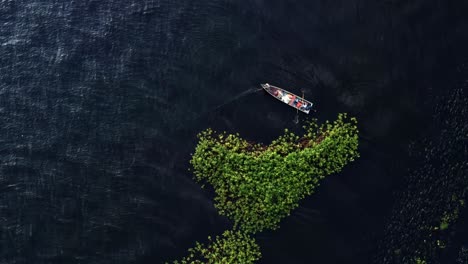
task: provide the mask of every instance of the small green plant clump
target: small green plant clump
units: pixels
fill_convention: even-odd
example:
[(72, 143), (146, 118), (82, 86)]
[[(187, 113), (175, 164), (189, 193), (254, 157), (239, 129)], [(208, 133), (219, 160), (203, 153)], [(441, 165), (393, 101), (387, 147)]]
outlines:
[(208, 237), (209, 242), (208, 245), (204, 245), (196, 241), (196, 247), (188, 249), (189, 255), (180, 261), (174, 261), (173, 264), (199, 264), (206, 263), (210, 264), (219, 263), (239, 263), (248, 264), (253, 263), (261, 257), (260, 249), (253, 238), (247, 234), (239, 231), (225, 231), (221, 237), (217, 236), (214, 240), (210, 237)]
[(414, 263), (417, 264), (427, 264), (427, 263), (424, 259), (417, 257), (414, 259)]
[(348, 118), (346, 114), (340, 114), (334, 123), (327, 122), (319, 126), (315, 120), (304, 126), (305, 132), (303, 136), (295, 135), (286, 129), (284, 134), (267, 146), (250, 143), (236, 135), (217, 134), (209, 128), (199, 134), (199, 142), (191, 160), (196, 180), (206, 182), (212, 185), (217, 195), (215, 199), (215, 205), (221, 215), (225, 215), (234, 221), (234, 228), (239, 228), (246, 232), (254, 233), (267, 229), (276, 229), (280, 220), (289, 215), (291, 211), (298, 206), (299, 200), (311, 194), (325, 176), (338, 172), (349, 162), (358, 157), (358, 131), (355, 118)]

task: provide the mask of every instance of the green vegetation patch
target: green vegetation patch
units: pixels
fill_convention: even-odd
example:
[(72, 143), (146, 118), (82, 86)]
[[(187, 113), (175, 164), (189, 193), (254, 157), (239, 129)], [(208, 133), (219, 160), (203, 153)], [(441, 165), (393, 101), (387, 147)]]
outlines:
[(340, 114), (335, 122), (318, 125), (315, 119), (304, 126), (305, 133), (301, 136), (296, 135), (286, 129), (284, 134), (267, 146), (248, 142), (237, 134), (216, 133), (209, 128), (198, 135), (199, 142), (190, 162), (193, 167), (196, 181), (208, 183), (213, 186), (216, 193), (215, 205), (221, 215), (225, 215), (234, 221), (234, 228), (239, 228), (245, 232), (253, 233), (268, 229), (276, 229), (281, 219), (289, 215), (291, 211), (298, 206), (299, 200), (311, 194), (325, 176), (338, 172), (349, 162), (358, 157), (358, 135), (357, 122), (355, 118), (348, 118), (346, 114)]
[(346, 114), (339, 114), (337, 120), (332, 123), (328, 122), (318, 125), (316, 120), (309, 121), (304, 127), (304, 134), (300, 136), (285, 130), (284, 134), (267, 146), (246, 141), (237, 134), (216, 133), (209, 128), (198, 135), (199, 142), (190, 162), (193, 167), (196, 180), (213, 186), (216, 193), (215, 206), (221, 214), (234, 220), (234, 230), (224, 232), (222, 236), (212, 240), (210, 236), (208, 245), (203, 245), (198, 242), (194, 248), (189, 249), (189, 255), (180, 261), (174, 261), (174, 264), (219, 263), (253, 263), (261, 257), (259, 247), (250, 235), (265, 229), (276, 229), (281, 219), (290, 214), (291, 210), (297, 207), (299, 200), (311, 194), (325, 176), (338, 172), (349, 162), (358, 157), (358, 133), (356, 118), (348, 118)]

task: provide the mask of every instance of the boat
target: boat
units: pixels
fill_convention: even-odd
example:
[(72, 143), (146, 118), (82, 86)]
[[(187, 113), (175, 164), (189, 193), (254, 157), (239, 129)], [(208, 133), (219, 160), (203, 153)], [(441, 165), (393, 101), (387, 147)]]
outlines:
[(303, 98), (281, 88), (265, 83), (266, 84), (261, 84), (262, 88), (271, 95), (282, 102), (298, 110), (307, 114), (309, 114), (310, 111), (313, 105), (313, 103)]

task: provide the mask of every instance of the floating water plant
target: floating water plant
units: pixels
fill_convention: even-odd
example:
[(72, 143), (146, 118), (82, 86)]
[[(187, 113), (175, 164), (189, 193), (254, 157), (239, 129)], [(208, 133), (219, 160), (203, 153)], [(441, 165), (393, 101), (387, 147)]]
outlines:
[(221, 237), (217, 236), (214, 240), (210, 237), (208, 237), (209, 242), (206, 246), (196, 241), (196, 247), (188, 249), (189, 255), (180, 261), (174, 261), (174, 264), (186, 264), (217, 263), (253, 263), (260, 258), (261, 255), (259, 246), (256, 244), (255, 239), (247, 234), (237, 231), (228, 231), (230, 230), (224, 232)]
[[(266, 145), (248, 142), (237, 134), (217, 133), (210, 128), (198, 134), (199, 142), (190, 162), (193, 167), (195, 178), (199, 183), (211, 185), (216, 193), (215, 206), (221, 215), (228, 216), (233, 222), (233, 228), (241, 239), (235, 240), (232, 248), (241, 247), (251, 239), (249, 235), (268, 229), (277, 229), (282, 218), (289, 215), (292, 210), (298, 206), (300, 200), (314, 191), (319, 185), (319, 181), (328, 175), (339, 172), (348, 163), (358, 157), (358, 135), (357, 122), (355, 118), (348, 118), (346, 114), (339, 114), (337, 120), (319, 125), (314, 119), (304, 126), (304, 134), (300, 136), (285, 129), (284, 134), (270, 144)], [(214, 251), (197, 244), (196, 250), (205, 254), (214, 254)], [(252, 263), (250, 262), (232, 262), (236, 263)]]

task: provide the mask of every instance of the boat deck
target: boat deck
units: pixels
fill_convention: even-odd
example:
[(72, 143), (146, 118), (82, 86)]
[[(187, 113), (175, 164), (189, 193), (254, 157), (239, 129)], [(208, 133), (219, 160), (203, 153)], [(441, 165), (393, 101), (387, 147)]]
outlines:
[(313, 105), (313, 103), (286, 90), (266, 83), (267, 84), (261, 84), (262, 88), (268, 92), (271, 95), (277, 99), (288, 105), (297, 109), (307, 114), (309, 114), (310, 111)]

